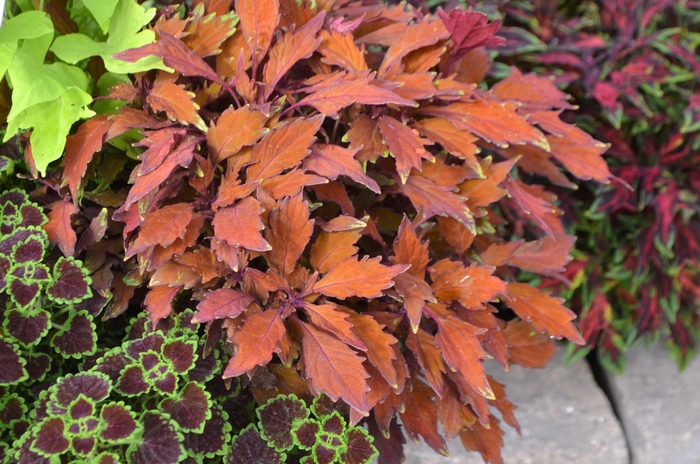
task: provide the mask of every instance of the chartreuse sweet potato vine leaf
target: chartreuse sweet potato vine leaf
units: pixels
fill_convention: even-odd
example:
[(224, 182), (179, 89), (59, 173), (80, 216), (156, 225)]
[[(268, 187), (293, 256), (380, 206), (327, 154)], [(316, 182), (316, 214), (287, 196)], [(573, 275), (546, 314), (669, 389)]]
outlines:
[[(26, 11), (5, 22), (0, 30), (0, 77), (6, 76), (12, 90), (12, 104), (7, 119), (8, 126), (2, 142), (6, 142), (21, 130), (33, 130), (30, 139), (32, 156), (37, 170), (43, 175), (51, 162), (61, 157), (69, 131), (75, 122), (96, 115), (88, 107), (92, 102), (90, 78), (77, 64), (84, 59), (97, 55), (101, 56), (108, 71), (123, 74), (158, 69), (168, 69), (158, 57), (147, 57), (135, 63), (128, 63), (112, 58), (115, 53), (152, 43), (156, 34), (150, 30), (142, 30), (155, 16), (155, 8), (146, 10), (134, 0), (116, 0), (96, 1), (85, 1), (85, 6), (93, 17), (81, 18), (81, 23), (97, 22), (99, 29), (93, 28), (97, 34), (106, 33), (106, 42), (99, 41), (102, 37), (89, 37), (91, 27), (84, 27), (82, 32), (59, 36), (54, 41), (55, 31), (50, 16), (40, 11)], [(49, 48), (56, 59), (52, 62), (46, 61)]]

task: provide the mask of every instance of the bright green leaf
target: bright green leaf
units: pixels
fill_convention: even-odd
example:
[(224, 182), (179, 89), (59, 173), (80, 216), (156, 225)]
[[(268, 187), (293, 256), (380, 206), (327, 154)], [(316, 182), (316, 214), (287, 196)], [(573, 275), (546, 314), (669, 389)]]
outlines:
[(118, 0), (83, 0), (83, 2), (97, 22), (100, 27), (105, 34), (108, 32), (111, 18), (114, 13)]

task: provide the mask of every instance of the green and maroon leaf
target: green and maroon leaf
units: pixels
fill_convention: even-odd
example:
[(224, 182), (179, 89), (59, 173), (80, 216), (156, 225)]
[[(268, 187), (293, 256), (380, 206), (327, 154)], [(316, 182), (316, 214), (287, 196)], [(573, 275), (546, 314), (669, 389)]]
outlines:
[(24, 358), (26, 362), (25, 368), (28, 374), (27, 383), (29, 383), (42, 380), (51, 367), (51, 357), (44, 353), (34, 352), (32, 355), (26, 354), (25, 353)]
[[(30, 281), (26, 279), (14, 279), (10, 282), (9, 293), (11, 298), (17, 305), (21, 309), (26, 308), (32, 304), (38, 298), (40, 291), (40, 286), (38, 283)], [(15, 269), (22, 270), (19, 267)], [(23, 269), (21, 274), (24, 274)]]
[(209, 459), (225, 454), (230, 438), (230, 432), (232, 427), (228, 420), (228, 414), (222, 410), (220, 406), (216, 405), (211, 408), (212, 415), (210, 419), (205, 422), (204, 427), (201, 433), (185, 433), (183, 444), (189, 455), (200, 456)]
[(8, 280), (8, 275), (12, 266), (10, 259), (3, 255), (0, 255), (0, 292), (4, 291), (7, 286)]
[[(218, 351), (214, 351), (206, 356), (199, 354), (195, 362), (194, 367), (187, 372), (188, 378), (193, 381), (204, 383), (208, 382), (218, 371), (221, 365), (219, 361)], [(197, 348), (201, 354), (204, 350), (204, 345), (202, 344)]]
[(366, 431), (359, 427), (353, 427), (348, 429), (343, 439), (347, 448), (340, 454), (340, 461), (346, 464), (368, 464), (372, 462), (374, 458), (378, 456), (379, 452), (373, 444), (374, 438)]
[(31, 237), (36, 237), (47, 242), (47, 235), (45, 231), (36, 227), (32, 227), (30, 228), (19, 228), (11, 232), (8, 232), (9, 235), (4, 236), (0, 241), (0, 254), (7, 256), (10, 256), (14, 248), (18, 243), (22, 242)]
[(44, 456), (60, 455), (69, 449), (70, 444), (69, 440), (65, 437), (65, 424), (62, 418), (58, 417), (53, 417), (45, 420), (39, 425), (36, 434), (36, 438), (32, 444), (32, 449)]
[(69, 406), (68, 412), (70, 419), (75, 420), (83, 419), (92, 416), (95, 411), (94, 404), (88, 399), (85, 396), (81, 395)]
[(333, 413), (329, 416), (325, 417), (322, 421), (321, 427), (322, 431), (330, 434), (341, 435), (345, 432), (346, 422), (337, 411), (333, 411)]
[(156, 332), (145, 336), (142, 338), (129, 342), (125, 348), (127, 355), (133, 359), (138, 361), (140, 354), (149, 351), (153, 351), (157, 353), (161, 352), (161, 348), (165, 340), (161, 332)]
[(19, 396), (16, 392), (7, 396), (0, 402), (0, 430), (6, 427), (9, 427), (11, 422), (17, 420), (21, 419), (28, 410), (24, 398)]
[(109, 394), (112, 386), (111, 382), (107, 376), (99, 372), (85, 372), (74, 375), (70, 374), (59, 379), (55, 387), (55, 391), (52, 397), (60, 406), (67, 407), (82, 394), (87, 398), (91, 399), (97, 402), (104, 400)]
[(166, 394), (173, 394), (177, 387), (177, 378), (172, 372), (168, 372), (161, 378), (160, 378), (153, 383), (153, 386), (157, 389)]
[(163, 345), (162, 350), (163, 357), (171, 361), (173, 371), (179, 374), (184, 373), (193, 368), (197, 356), (196, 352), (196, 342), (192, 341), (174, 340)]
[(167, 414), (147, 410), (141, 417), (139, 421), (143, 426), (143, 434), (131, 444), (125, 453), (130, 464), (174, 464), (179, 462), (184, 453), (184, 449), (181, 444), (183, 439), (182, 435), (177, 432), (177, 426)]
[(21, 218), (19, 226), (24, 227), (36, 226), (38, 227), (42, 226), (48, 222), (47, 216), (43, 214), (42, 210), (36, 205), (32, 203), (22, 204), (19, 210), (20, 218)]
[(32, 236), (17, 244), (14, 248), (11, 256), (13, 261), (16, 263), (37, 263), (41, 261), (44, 253), (45, 243), (39, 238), (35, 236)]
[(20, 342), (27, 346), (35, 343), (45, 335), (49, 329), (49, 313), (44, 310), (40, 310), (27, 314), (23, 314), (19, 311), (15, 310), (6, 310), (5, 315), (6, 319), (4, 325), (9, 334)]
[(47, 290), (48, 296), (54, 301), (59, 304), (78, 303), (92, 295), (90, 286), (91, 281), (87, 274), (87, 270), (82, 267), (82, 263), (71, 258), (66, 259), (62, 257), (57, 262), (54, 267), (54, 282)]
[(339, 437), (327, 436), (326, 434), (320, 433), (316, 443), (313, 447), (311, 452), (315, 463), (320, 464), (330, 464), (335, 461), (338, 456), (338, 449), (330, 444), (326, 443), (334, 438), (340, 440)]
[(321, 428), (320, 423), (313, 419), (306, 419), (295, 424), (292, 433), (296, 445), (303, 449), (311, 450), (316, 442), (316, 437)]
[(0, 340), (0, 385), (8, 385), (15, 384), (24, 380), (28, 377), (25, 367), (26, 361), (21, 357), (12, 344), (4, 340)]
[(74, 453), (78, 455), (87, 456), (94, 450), (95, 446), (95, 437), (74, 437), (71, 441), (71, 447)]
[(147, 392), (150, 388), (150, 386), (146, 380), (145, 373), (142, 367), (138, 365), (130, 365), (122, 372), (116, 385), (116, 389), (126, 396), (133, 396)]
[(107, 404), (102, 407), (100, 414), (102, 421), (102, 426), (100, 434), (100, 438), (108, 442), (122, 442), (127, 440), (139, 431), (139, 425), (134, 418), (129, 407), (120, 402)]
[(277, 451), (269, 445), (267, 441), (263, 439), (255, 428), (252, 423), (234, 438), (231, 446), (231, 450), (226, 459), (226, 464), (248, 464), (253, 463), (280, 464), (284, 463), (286, 459), (286, 455)]
[(79, 358), (85, 355), (89, 355), (94, 353), (96, 349), (97, 338), (96, 327), (91, 318), (86, 311), (81, 311), (70, 317), (62, 326), (58, 333), (52, 338), (52, 343), (57, 352), (66, 357), (72, 357)]
[(179, 425), (179, 430), (186, 432), (202, 433), (206, 421), (211, 418), (211, 396), (199, 383), (191, 382), (186, 385), (176, 398), (170, 398), (163, 400), (160, 404), (161, 411), (168, 413), (173, 420)]
[(285, 451), (291, 449), (294, 444), (293, 436), (291, 434), (294, 424), (299, 421), (307, 419), (309, 415), (309, 411), (305, 404), (294, 395), (289, 396), (281, 396), (271, 399), (264, 405), (258, 408), (256, 412), (259, 419), (260, 434), (265, 439), (278, 451)]

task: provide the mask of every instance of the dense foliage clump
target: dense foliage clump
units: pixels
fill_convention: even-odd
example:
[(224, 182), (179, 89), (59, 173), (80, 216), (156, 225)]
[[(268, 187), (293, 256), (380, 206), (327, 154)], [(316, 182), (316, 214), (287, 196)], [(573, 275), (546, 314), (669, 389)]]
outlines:
[[(572, 95), (579, 111), (569, 112), (566, 118), (607, 143), (611, 172), (620, 180), (604, 186), (590, 184), (574, 193), (559, 193), (563, 208), (570, 215), (570, 230), (578, 237), (576, 258), (565, 274), (575, 284), (568, 294), (573, 308), (582, 315), (578, 323), (588, 347), (598, 346), (602, 361), (616, 371), (624, 368), (624, 351), (643, 340), (667, 339), (671, 354), (683, 368), (695, 353), (700, 335), (699, 289), (700, 227), (698, 204), (700, 181), (698, 152), (700, 148), (697, 82), (700, 69), (697, 52), (700, 11), (695, 2), (637, 1), (572, 2), (555, 0), (538, 2), (512, 2), (498, 5), (507, 26), (499, 31), (507, 43), (497, 51), (502, 73), (506, 64), (553, 77), (556, 84)], [(481, 6), (488, 9), (496, 4), (482, 1)], [(536, 174), (547, 175), (541, 168)]]
[[(36, 345), (9, 328), (2, 331), (3, 398), (0, 428), (5, 459), (11, 462), (75, 461), (100, 462), (287, 462), (342, 463), (401, 462), (404, 434), (446, 454), (446, 441), (456, 438), (490, 462), (499, 462), (502, 433), (496, 411), (509, 426), (520, 429), (503, 386), (484, 372), (483, 360), (493, 357), (500, 366), (543, 367), (554, 351), (552, 337), (583, 343), (562, 300), (518, 278), (523, 273), (555, 277), (565, 270), (575, 238), (566, 234), (556, 196), (528, 176), (542, 171), (555, 184), (573, 187), (575, 178), (609, 182), (611, 175), (601, 155), (608, 147), (558, 116), (575, 105), (550, 80), (512, 68), (508, 77), (490, 86), (484, 81), (491, 63), (483, 49), (505, 43), (484, 14), (457, 9), (430, 14), (403, 4), (391, 5), (378, 1), (212, 0), (148, 9), (131, 0), (112, 0), (67, 8), (46, 1), (46, 11), (12, 11), (0, 37), (8, 46), (6, 87), (14, 108), (30, 94), (14, 70), (29, 59), (53, 89), (20, 113), (7, 113), (6, 167), (22, 175), (4, 178), (17, 200), (0, 202), (3, 209), (20, 204), (2, 237), (25, 233), (0, 255), (5, 271), (3, 317), (34, 328)], [(45, 25), (45, 34), (28, 34), (21, 26), (30, 19)], [(71, 119), (37, 117), (65, 106)], [(47, 365), (40, 373), (34, 366), (36, 356)], [(67, 75), (81, 75), (77, 91)], [(68, 96), (90, 96), (82, 106)]]

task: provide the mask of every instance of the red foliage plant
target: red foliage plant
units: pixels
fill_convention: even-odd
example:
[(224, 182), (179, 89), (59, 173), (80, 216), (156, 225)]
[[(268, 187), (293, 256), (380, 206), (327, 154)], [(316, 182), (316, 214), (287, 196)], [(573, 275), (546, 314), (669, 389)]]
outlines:
[[(223, 377), (246, 376), (259, 404), (283, 392), (301, 397), (323, 393), (349, 404), (351, 423), (366, 420), (383, 463), (401, 462), (403, 437), (397, 416), (411, 439), (421, 437), (436, 451), (447, 454), (445, 440), (438, 432), (439, 421), (448, 440), (459, 436), (466, 449), (479, 451), (488, 462), (499, 462), (502, 432), (489, 407), (499, 410), (506, 424), (519, 428), (503, 386), (485, 374), (482, 360), (493, 357), (505, 370), (512, 363), (542, 368), (554, 351), (552, 337), (583, 343), (562, 300), (515, 280), (514, 268), (555, 276), (565, 267), (575, 238), (565, 234), (554, 197), (541, 186), (523, 183), (518, 170), (546, 169), (552, 179), (571, 184), (555, 161), (580, 178), (608, 181), (609, 173), (601, 155), (607, 147), (557, 117), (570, 104), (550, 80), (517, 72), (489, 90), (479, 86), (489, 65), (478, 46), (497, 45), (496, 26), (479, 13), (456, 10), (436, 16), (375, 1), (203, 0), (183, 18), (174, 6), (162, 9), (154, 26), (158, 42), (115, 56), (129, 62), (156, 54), (171, 70), (135, 75), (132, 83), (119, 83), (105, 97), (115, 111), (89, 120), (69, 139), (62, 180), (72, 198), (50, 216), (50, 236), (71, 254), (76, 239), (61, 234), (61, 223), (77, 200), (107, 208), (111, 219), (107, 233), (117, 230), (121, 238), (92, 245), (88, 261), (97, 282), (114, 282), (106, 319), (125, 312), (138, 287), (147, 285), (144, 304), (154, 324), (171, 313), (176, 298), (198, 301), (193, 323), (205, 324), (210, 345), (225, 337), (231, 355)], [(518, 316), (506, 322), (495, 316), (502, 303)], [(132, 167), (128, 189), (120, 170)], [(109, 254), (124, 257), (123, 262), (103, 257)], [(516, 233), (523, 239), (508, 241)]]

